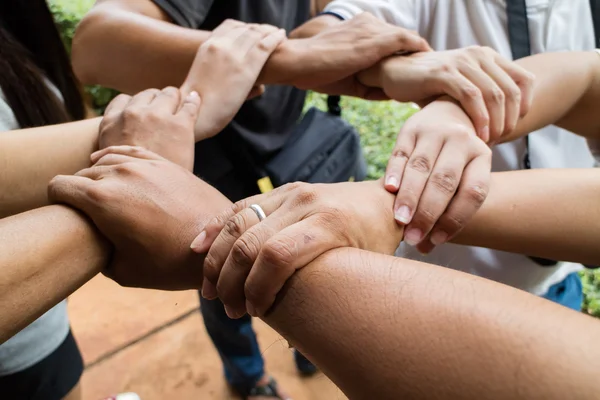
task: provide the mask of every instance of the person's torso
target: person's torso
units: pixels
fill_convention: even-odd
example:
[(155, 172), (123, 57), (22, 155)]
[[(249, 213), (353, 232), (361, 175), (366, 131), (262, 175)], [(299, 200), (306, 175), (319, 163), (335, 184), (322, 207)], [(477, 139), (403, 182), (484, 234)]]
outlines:
[[(0, 345), (0, 376), (8, 375), (25, 369), (42, 360), (55, 350), (65, 339), (69, 330), (69, 324), (66, 307), (66, 301), (63, 301), (4, 343)], [(13, 113), (0, 89), (0, 133), (20, 128)], [(60, 93), (53, 88), (56, 95), (60, 96)]]
[[(203, 161), (196, 164), (196, 171), (209, 181), (218, 182), (219, 176), (224, 174), (231, 168), (239, 168), (238, 165), (232, 165), (231, 158), (241, 163), (238, 156), (229, 152), (231, 146), (222, 144), (226, 140), (236, 146), (244, 146), (244, 151), (252, 157), (254, 162), (259, 164), (262, 157), (273, 153), (282, 148), (287, 141), (292, 130), (301, 115), (305, 99), (305, 92), (289, 86), (277, 85), (269, 85), (262, 96), (245, 102), (233, 120), (220, 136), (197, 145), (197, 158)], [(199, 29), (212, 30), (225, 20), (229, 18), (251, 23), (261, 23), (273, 25), (285, 29), (288, 33), (310, 19), (310, 1), (264, 0), (259, 1), (245, 0), (223, 2), (218, 0), (214, 2)], [(217, 141), (222, 145), (216, 145)]]
[[(416, 16), (420, 34), (427, 39), (435, 50), (444, 50), (476, 45), (489, 46), (505, 57), (512, 58), (507, 28), (506, 0), (453, 1), (439, 0), (416, 1)], [(538, 294), (544, 294), (551, 285), (560, 281), (569, 273), (581, 268), (580, 264), (560, 263), (553, 267), (541, 267), (525, 256), (490, 250), (449, 244), (439, 247), (425, 258), (403, 244), (397, 254), (457, 269), (498, 281)], [(593, 24), (588, 0), (527, 0), (527, 9), (532, 53), (592, 50), (595, 46)], [(555, 126), (549, 126), (529, 135), (530, 160), (532, 168), (588, 168), (595, 164), (584, 139)], [(517, 141), (496, 146), (493, 150), (493, 171), (501, 171), (522, 169), (526, 151), (525, 138)]]

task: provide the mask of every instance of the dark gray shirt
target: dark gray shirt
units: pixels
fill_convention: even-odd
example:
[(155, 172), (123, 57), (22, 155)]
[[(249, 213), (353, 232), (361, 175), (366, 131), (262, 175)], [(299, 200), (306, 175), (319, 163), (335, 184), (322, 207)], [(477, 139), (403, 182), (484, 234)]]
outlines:
[[(288, 86), (269, 86), (261, 97), (246, 102), (229, 126), (219, 135), (213, 139), (198, 143), (196, 150), (196, 172), (212, 184), (218, 182), (220, 177), (233, 168), (240, 169), (240, 157), (231, 154), (231, 144), (242, 149), (251, 156), (253, 162), (260, 165), (264, 158), (282, 148), (288, 139), (292, 129), (300, 117), (305, 98), (305, 92)], [(228, 0), (224, 1), (204, 0), (152, 0), (167, 13), (176, 24), (193, 29), (212, 30), (228, 18), (245, 22), (270, 24), (285, 29), (288, 33), (305, 22), (310, 18), (310, 0)]]

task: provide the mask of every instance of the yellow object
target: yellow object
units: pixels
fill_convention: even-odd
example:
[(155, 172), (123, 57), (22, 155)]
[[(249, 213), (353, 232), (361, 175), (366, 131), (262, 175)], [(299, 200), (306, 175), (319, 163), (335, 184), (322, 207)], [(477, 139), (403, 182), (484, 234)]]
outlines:
[(269, 177), (267, 175), (266, 177), (260, 179), (256, 182), (262, 194), (272, 191), (274, 188), (272, 183)]

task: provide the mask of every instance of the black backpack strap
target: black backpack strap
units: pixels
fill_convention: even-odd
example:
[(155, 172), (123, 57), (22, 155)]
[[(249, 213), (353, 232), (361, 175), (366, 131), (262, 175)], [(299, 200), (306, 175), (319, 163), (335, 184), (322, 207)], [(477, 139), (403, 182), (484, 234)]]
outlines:
[(512, 55), (514, 60), (526, 57), (531, 55), (531, 45), (530, 41), (529, 28), (526, 5), (526, 0), (507, 0), (507, 10), (508, 32)]
[(594, 29), (595, 45), (596, 48), (600, 48), (600, 0), (590, 0), (590, 4), (591, 10)]

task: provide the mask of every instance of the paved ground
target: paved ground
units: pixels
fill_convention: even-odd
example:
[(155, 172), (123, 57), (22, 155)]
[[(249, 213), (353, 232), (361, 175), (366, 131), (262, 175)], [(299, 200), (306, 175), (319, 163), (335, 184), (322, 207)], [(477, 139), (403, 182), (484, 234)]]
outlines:
[[(74, 333), (82, 350), (86, 366), (83, 378), (83, 400), (98, 400), (116, 392), (132, 391), (137, 392), (143, 400), (174, 399), (212, 400), (235, 399), (224, 382), (219, 358), (206, 333), (198, 309), (198, 300), (195, 292), (163, 292), (134, 289), (125, 289), (102, 277), (96, 277), (72, 296), (68, 304)], [(255, 327), (269, 370), (293, 396), (295, 400), (330, 400), (345, 399), (342, 393), (326, 378), (320, 374), (307, 380), (296, 375), (292, 353), (279, 335), (260, 321), (255, 321)]]

